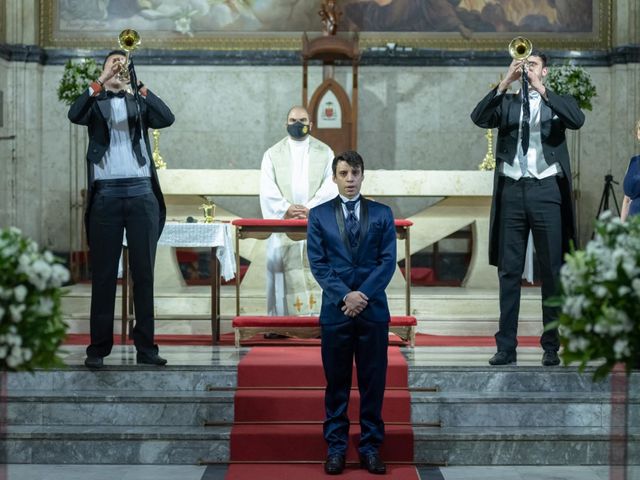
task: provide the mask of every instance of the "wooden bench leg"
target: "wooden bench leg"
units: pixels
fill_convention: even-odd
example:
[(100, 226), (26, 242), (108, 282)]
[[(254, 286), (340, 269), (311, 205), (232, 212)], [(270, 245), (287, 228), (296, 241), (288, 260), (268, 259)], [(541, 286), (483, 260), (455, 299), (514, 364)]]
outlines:
[(409, 333), (408, 335), (410, 343), (410, 347), (413, 348), (415, 347), (415, 342), (416, 328), (415, 326), (411, 326), (410, 328), (409, 326)]
[(235, 343), (235, 347), (238, 348), (240, 347), (240, 337), (241, 339), (240, 329), (237, 327), (234, 328)]

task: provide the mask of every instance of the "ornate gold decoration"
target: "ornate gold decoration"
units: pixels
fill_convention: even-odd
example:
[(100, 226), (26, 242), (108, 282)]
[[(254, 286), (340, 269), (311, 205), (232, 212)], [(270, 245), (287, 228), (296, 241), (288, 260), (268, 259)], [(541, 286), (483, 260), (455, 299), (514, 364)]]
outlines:
[(156, 169), (167, 169), (167, 164), (163, 159), (160, 153), (159, 143), (160, 135), (160, 131), (157, 129), (153, 129), (152, 132), (154, 143), (153, 149), (152, 156)]
[(494, 170), (496, 166), (494, 153), (493, 152), (493, 133), (492, 129), (487, 129), (487, 132), (485, 136), (487, 140), (488, 145), (487, 152), (483, 160), (479, 166), (479, 169), (484, 171), (489, 170)]
[(299, 297), (296, 297), (296, 301), (293, 305), (296, 309), (297, 312), (300, 312), (303, 305)]
[(309, 307), (312, 312), (314, 307), (317, 303), (313, 294), (311, 294), (309, 298)]

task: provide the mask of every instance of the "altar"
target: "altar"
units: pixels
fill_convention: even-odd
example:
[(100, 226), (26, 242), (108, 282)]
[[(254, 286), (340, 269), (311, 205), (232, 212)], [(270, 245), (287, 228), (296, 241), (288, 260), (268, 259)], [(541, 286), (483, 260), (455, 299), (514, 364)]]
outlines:
[[(493, 180), (493, 171), (441, 170), (366, 170), (362, 191), (363, 195), (384, 201), (384, 197), (434, 197), (439, 199), (435, 204), (405, 218), (413, 222), (410, 255), (442, 239), (464, 227), (471, 227), (472, 244), (471, 261), (462, 285), (470, 288), (497, 289), (498, 285), (495, 267), (488, 264), (489, 218)], [(216, 202), (216, 197), (234, 197), (259, 196), (259, 171), (255, 169), (233, 170), (165, 169), (158, 172), (167, 207), (167, 218), (184, 220), (187, 216), (197, 216), (204, 197)], [(264, 290), (265, 254), (265, 242), (247, 240), (241, 256), (251, 262), (243, 281), (243, 289), (258, 291)], [(240, 217), (231, 211), (217, 207), (216, 219), (230, 221)], [(404, 280), (398, 268), (389, 289), (404, 289)], [(170, 280), (160, 275), (156, 281), (157, 286), (165, 285)], [(398, 249), (398, 262), (405, 258), (404, 249)], [(160, 258), (156, 268), (163, 270)]]

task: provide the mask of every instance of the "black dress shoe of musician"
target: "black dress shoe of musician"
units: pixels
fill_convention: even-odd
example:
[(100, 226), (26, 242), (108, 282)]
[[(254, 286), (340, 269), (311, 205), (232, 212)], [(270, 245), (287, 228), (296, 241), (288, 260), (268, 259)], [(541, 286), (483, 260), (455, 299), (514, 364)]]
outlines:
[(366, 469), (369, 473), (374, 474), (386, 474), (386, 466), (380, 457), (378, 453), (371, 453), (366, 455), (360, 455), (360, 467)]
[(552, 350), (546, 350), (543, 355), (542, 360), (542, 365), (545, 366), (556, 366), (560, 364), (560, 360), (557, 352)]
[(92, 356), (88, 355), (85, 360), (84, 363), (87, 368), (92, 369), (99, 369), (103, 367), (103, 359), (102, 357)]
[(512, 363), (516, 363), (517, 359), (516, 351), (498, 351), (489, 361), (489, 365), (507, 365)]
[(136, 359), (137, 364), (146, 364), (150, 365), (163, 366), (167, 364), (167, 360), (161, 357), (156, 353), (149, 353), (137, 352)]
[(341, 454), (329, 454), (324, 466), (325, 473), (329, 475), (337, 475), (342, 473), (345, 467), (345, 456)]

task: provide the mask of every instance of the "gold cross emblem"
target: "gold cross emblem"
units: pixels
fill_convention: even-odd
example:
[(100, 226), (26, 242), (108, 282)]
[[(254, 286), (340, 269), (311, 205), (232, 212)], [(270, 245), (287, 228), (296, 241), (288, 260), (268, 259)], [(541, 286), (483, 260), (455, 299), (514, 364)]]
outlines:
[(299, 297), (296, 297), (296, 302), (293, 304), (297, 311), (298, 312), (300, 312), (303, 305)]
[(309, 302), (310, 310), (313, 310), (315, 304), (317, 304), (316, 300), (315, 299), (313, 294), (311, 294), (309, 298)]

